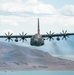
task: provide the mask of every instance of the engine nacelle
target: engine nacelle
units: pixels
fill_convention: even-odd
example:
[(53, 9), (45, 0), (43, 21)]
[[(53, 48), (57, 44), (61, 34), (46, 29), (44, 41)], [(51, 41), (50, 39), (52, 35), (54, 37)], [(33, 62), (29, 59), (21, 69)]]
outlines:
[(60, 38), (58, 37), (55, 39), (58, 41), (60, 41)]
[(16, 37), (15, 42), (18, 42), (18, 39)]

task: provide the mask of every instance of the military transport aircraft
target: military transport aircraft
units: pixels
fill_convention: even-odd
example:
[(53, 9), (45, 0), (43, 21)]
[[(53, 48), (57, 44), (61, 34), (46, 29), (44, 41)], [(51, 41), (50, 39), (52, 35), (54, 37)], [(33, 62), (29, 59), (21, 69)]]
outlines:
[(37, 34), (33, 35), (27, 35), (27, 32), (25, 35), (23, 31), (21, 35), (19, 32), (19, 35), (12, 35), (13, 33), (8, 32), (8, 35), (6, 32), (5, 35), (1, 35), (0, 38), (7, 38), (5, 41), (9, 40), (7, 41), (9, 42), (14, 40), (11, 38), (15, 38), (15, 42), (16, 42), (20, 41), (18, 40), (19, 38), (21, 42), (21, 39), (23, 43), (25, 39), (27, 42), (26, 38), (31, 38), (30, 41), (30, 45), (35, 46), (40, 46), (44, 45), (44, 41), (47, 36), (47, 39), (51, 40), (50, 41), (55, 39), (52, 37), (56, 37), (56, 40), (59, 41), (61, 36), (63, 41), (63, 39), (67, 40), (67, 36), (69, 38), (70, 35), (74, 35), (74, 33), (67, 33), (67, 29), (66, 31), (62, 30), (62, 33), (56, 34), (54, 34), (54, 31), (52, 34), (50, 30), (49, 34), (47, 31), (47, 34), (42, 34), (41, 36), (40, 32), (39, 21), (39, 17), (38, 20), (38, 25)]

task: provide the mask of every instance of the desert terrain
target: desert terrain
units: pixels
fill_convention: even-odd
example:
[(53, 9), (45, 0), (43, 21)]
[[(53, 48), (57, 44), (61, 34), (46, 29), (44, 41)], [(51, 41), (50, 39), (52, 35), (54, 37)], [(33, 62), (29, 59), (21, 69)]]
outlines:
[(74, 61), (70, 61), (70, 60), (63, 59), (56, 57), (54, 57), (47, 52), (42, 52), (44, 51), (33, 49), (29, 49), (31, 48), (16, 45), (12, 44), (4, 43), (5, 42), (0, 42), (0, 71), (74, 71)]

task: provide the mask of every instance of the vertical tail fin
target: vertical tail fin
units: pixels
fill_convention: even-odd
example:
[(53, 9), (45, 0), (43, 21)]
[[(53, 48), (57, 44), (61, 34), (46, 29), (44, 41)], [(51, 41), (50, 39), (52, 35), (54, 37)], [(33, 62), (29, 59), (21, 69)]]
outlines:
[(40, 30), (39, 23), (39, 17), (38, 19), (38, 34), (40, 34)]

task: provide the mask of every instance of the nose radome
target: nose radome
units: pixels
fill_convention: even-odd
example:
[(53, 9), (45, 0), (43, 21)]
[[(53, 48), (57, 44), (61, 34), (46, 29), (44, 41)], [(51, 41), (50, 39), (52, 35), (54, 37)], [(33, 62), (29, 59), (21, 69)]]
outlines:
[(38, 39), (35, 39), (34, 41), (37, 46), (39, 44)]

